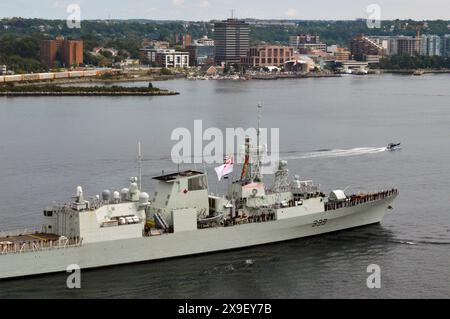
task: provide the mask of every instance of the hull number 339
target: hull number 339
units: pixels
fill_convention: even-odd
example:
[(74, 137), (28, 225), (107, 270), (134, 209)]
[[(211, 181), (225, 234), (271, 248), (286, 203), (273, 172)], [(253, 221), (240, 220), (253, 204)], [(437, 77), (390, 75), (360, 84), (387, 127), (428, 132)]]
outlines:
[(313, 225), (312, 223), (312, 227), (317, 227), (325, 225), (327, 223), (327, 219), (321, 219), (319, 220), (314, 220)]

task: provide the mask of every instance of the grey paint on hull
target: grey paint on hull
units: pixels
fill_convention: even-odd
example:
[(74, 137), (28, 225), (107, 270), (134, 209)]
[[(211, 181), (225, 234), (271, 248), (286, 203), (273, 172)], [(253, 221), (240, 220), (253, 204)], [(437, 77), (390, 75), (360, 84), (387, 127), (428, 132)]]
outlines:
[[(252, 246), (283, 241), (337, 231), (381, 222), (388, 208), (394, 200), (395, 196), (356, 206), (330, 211), (320, 212), (292, 218), (260, 223), (251, 223), (228, 227), (209, 228), (163, 235), (159, 236), (93, 243), (86, 243), (79, 247), (64, 248), (41, 251), (0, 255), (0, 278), (8, 278), (41, 274), (66, 271), (67, 265), (76, 264), (83, 269), (94, 268), (169, 258)], [(313, 221), (327, 218), (327, 222), (324, 226), (313, 227)]]

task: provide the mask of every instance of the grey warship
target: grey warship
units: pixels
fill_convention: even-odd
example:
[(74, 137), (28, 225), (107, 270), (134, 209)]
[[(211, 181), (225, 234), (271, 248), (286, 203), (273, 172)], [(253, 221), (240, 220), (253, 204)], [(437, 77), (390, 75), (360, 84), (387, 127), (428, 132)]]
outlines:
[[(78, 265), (81, 269), (85, 269), (140, 262), (241, 248), (284, 241), (327, 233), (381, 222), (398, 195), (396, 188), (368, 193), (348, 194), (342, 190), (335, 190), (326, 195), (310, 180), (301, 180), (297, 174), (291, 179), (286, 161), (279, 161), (272, 185), (267, 186), (262, 177), (259, 153), (255, 161), (245, 160), (240, 176), (230, 183), (227, 194), (220, 196), (210, 193), (207, 174), (196, 170), (186, 170), (154, 177), (157, 184), (155, 195), (151, 200), (149, 195), (141, 190), (141, 176), (131, 178), (129, 186), (117, 191), (104, 190), (101, 195), (87, 200), (82, 188), (78, 186), (72, 201), (62, 205), (51, 205), (43, 211), (44, 223), (39, 231), (21, 231), (0, 233), (0, 279), (67, 271), (68, 265)], [(245, 146), (247, 155), (251, 147), (248, 137)]]

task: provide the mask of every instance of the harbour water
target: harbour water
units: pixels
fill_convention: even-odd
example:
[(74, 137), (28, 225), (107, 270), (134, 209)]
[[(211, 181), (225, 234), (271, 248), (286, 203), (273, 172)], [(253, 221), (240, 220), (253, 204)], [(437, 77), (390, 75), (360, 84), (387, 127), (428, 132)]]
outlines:
[[(178, 168), (170, 160), (172, 130), (181, 126), (193, 130), (194, 120), (202, 119), (204, 128), (256, 127), (255, 111), (257, 102), (263, 102), (263, 127), (280, 127), (280, 153), (289, 163), (291, 173), (318, 182), (326, 193), (339, 187), (361, 192), (396, 187), (400, 192), (392, 212), (387, 215), (383, 224), (310, 238), (240, 250), (82, 272), (82, 290), (66, 289), (66, 274), (60, 274), (0, 282), (0, 297), (127, 298), (366, 298), (413, 298), (450, 297), (450, 149), (448, 140), (450, 135), (449, 75), (400, 76), (375, 74), (374, 76), (268, 81), (191, 81), (179, 80), (154, 83), (158, 87), (179, 91), (181, 95), (166, 97), (70, 97), (0, 98), (0, 230), (40, 227), (42, 210), (49, 203), (66, 199), (73, 194), (76, 186), (82, 185), (86, 194), (99, 194), (105, 188), (115, 190), (127, 185), (129, 176), (136, 176), (137, 141), (143, 144), (143, 188), (152, 195), (155, 186), (150, 177)], [(381, 269), (381, 289), (369, 289), (366, 284), (367, 266), (377, 264)], [(207, 169), (212, 190), (218, 192), (225, 189), (226, 183), (218, 184), (212, 166), (197, 165), (188, 168)], [(391, 142), (402, 142), (402, 151), (388, 152), (384, 147)]]

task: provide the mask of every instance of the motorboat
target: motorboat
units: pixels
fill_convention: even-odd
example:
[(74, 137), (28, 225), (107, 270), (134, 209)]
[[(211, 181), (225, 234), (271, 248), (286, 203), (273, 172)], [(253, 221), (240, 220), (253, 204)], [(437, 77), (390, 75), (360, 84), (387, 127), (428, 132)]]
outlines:
[(387, 147), (387, 150), (392, 151), (398, 150), (401, 149), (401, 143), (389, 143)]

